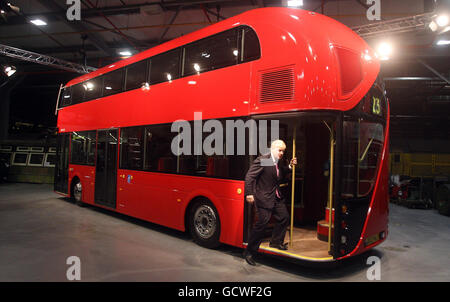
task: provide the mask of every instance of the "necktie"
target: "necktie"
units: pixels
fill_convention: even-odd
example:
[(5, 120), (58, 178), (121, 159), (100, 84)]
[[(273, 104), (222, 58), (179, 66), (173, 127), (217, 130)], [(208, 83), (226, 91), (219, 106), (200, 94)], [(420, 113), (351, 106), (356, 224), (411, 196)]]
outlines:
[[(278, 181), (279, 173), (278, 163), (275, 163), (275, 165), (277, 173), (277, 179)], [(279, 198), (281, 198), (280, 193), (279, 195), (278, 186), (276, 189), (276, 196)]]

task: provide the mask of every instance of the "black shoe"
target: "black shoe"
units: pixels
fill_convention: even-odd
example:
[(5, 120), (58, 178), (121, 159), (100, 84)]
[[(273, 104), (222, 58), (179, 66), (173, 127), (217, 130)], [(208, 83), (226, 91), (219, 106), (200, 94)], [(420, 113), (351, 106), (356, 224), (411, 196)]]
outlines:
[(270, 243), (269, 245), (271, 248), (275, 248), (281, 250), (288, 250), (288, 243), (280, 244), (274, 244)]
[(245, 251), (244, 253), (244, 257), (246, 261), (249, 265), (256, 266), (256, 263), (254, 259), (253, 258), (253, 257), (249, 252)]

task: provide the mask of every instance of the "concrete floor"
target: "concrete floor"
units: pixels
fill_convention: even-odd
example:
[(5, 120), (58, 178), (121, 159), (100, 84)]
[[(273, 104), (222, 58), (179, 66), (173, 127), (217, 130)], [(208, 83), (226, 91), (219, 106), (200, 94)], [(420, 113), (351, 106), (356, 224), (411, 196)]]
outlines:
[(434, 210), (413, 210), (394, 205), (390, 206), (390, 234), (387, 241), (367, 254), (346, 261), (335, 267), (305, 267), (265, 256), (260, 259), (256, 267), (248, 266), (242, 258), (242, 250), (228, 246), (223, 246), (216, 250), (209, 250), (196, 245), (186, 234), (93, 207), (81, 208), (54, 193), (50, 185), (16, 184), (0, 184), (0, 281), (67, 281), (66, 272), (69, 267), (66, 263), (68, 256), (78, 256), (81, 261), (81, 281), (217, 281), (221, 282), (260, 281), (367, 281), (367, 257), (374, 255), (381, 258), (381, 281), (450, 281), (450, 218), (440, 215)]

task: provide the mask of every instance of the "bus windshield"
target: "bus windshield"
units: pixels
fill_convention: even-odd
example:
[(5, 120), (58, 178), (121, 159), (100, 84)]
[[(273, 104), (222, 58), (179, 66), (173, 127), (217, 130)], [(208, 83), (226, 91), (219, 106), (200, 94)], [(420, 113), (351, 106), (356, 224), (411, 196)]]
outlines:
[(343, 126), (343, 141), (345, 141), (343, 153), (343, 177), (342, 198), (355, 198), (367, 196), (372, 191), (375, 184), (377, 172), (377, 168), (379, 164), (385, 138), (385, 126), (386, 108), (385, 99), (377, 85), (374, 86), (363, 99), (358, 107), (345, 115)]

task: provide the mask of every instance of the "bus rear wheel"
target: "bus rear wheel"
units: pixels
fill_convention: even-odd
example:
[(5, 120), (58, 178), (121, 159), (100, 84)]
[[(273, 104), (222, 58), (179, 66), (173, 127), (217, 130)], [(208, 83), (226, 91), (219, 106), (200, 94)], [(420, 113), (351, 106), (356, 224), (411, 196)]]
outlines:
[(205, 199), (197, 202), (192, 206), (190, 210), (189, 221), (189, 227), (190, 233), (193, 238), (195, 242), (201, 246), (208, 248), (217, 248), (220, 244), (219, 240), (221, 227), (218, 213), (216, 209), (212, 203)]

